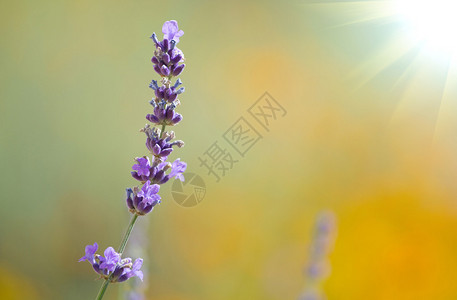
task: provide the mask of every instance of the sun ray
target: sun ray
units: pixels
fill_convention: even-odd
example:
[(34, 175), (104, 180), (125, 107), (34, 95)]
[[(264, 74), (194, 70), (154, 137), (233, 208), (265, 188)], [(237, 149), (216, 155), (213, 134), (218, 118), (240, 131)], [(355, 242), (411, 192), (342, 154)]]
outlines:
[(436, 143), (438, 139), (445, 139), (450, 137), (453, 138), (454, 133), (449, 134), (448, 132), (451, 127), (454, 131), (457, 127), (457, 100), (457, 56), (453, 56), (450, 62), (444, 86), (439, 109), (438, 118), (435, 127), (434, 139), (434, 143)]
[[(396, 33), (386, 44), (375, 53), (372, 54), (370, 59), (360, 63), (359, 65), (355, 67), (349, 75), (349, 78), (357, 79), (357, 84), (356, 88), (360, 88), (373, 79), (384, 70), (406, 55), (410, 54), (414, 56), (418, 54), (414, 52), (416, 45), (405, 42), (400, 33)], [(403, 74), (399, 74), (398, 79), (401, 78)], [(407, 68), (403, 71), (407, 71), (408, 65)]]
[[(422, 50), (416, 60), (417, 67), (411, 79), (405, 86), (405, 90), (401, 98), (399, 98), (395, 110), (392, 115), (392, 120), (398, 120), (407, 115), (412, 116), (415, 121), (424, 124), (429, 124), (431, 129), (427, 132), (422, 132), (422, 134), (429, 142), (433, 142), (435, 127), (439, 118), (441, 104), (448, 74), (449, 65), (439, 65), (430, 63), (428, 54)], [(430, 80), (432, 76), (435, 80)]]
[(333, 14), (339, 16), (335, 20), (335, 24), (329, 27), (343, 27), (361, 23), (374, 22), (379, 21), (382, 19), (388, 18), (395, 14), (395, 11), (392, 6), (386, 5), (386, 1), (345, 1), (341, 2), (315, 2), (306, 4), (322, 12), (329, 14)]
[[(421, 110), (428, 113), (428, 121), (433, 121), (432, 137), (445, 131), (448, 124), (452, 124), (457, 128), (457, 52), (457, 37), (454, 32), (457, 21), (455, 14), (457, 4), (455, 0), (380, 0), (374, 1), (314, 1), (307, 4), (310, 9), (325, 16), (322, 20), (323, 36), (336, 41), (342, 41), (342, 35), (348, 39), (338, 46), (348, 55), (353, 55), (352, 59), (357, 62), (347, 76), (347, 80), (357, 89), (376, 83), (398, 96), (397, 103), (392, 115), (393, 120), (402, 114), (413, 114)], [(369, 31), (376, 35), (365, 40)]]

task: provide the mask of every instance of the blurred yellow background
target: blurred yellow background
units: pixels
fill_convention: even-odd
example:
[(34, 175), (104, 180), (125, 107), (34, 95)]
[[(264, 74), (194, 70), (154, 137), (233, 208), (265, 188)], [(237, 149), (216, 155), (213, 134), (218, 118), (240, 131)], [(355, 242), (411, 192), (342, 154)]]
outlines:
[[(185, 33), (178, 46), (184, 51), (187, 66), (181, 77), (186, 88), (179, 111), (185, 118), (174, 130), (187, 145), (172, 154), (188, 162), (188, 170), (206, 175), (197, 158), (241, 116), (267, 90), (288, 112), (273, 123), (260, 141), (218, 183), (206, 176), (207, 193), (202, 203), (192, 208), (182, 208), (171, 199), (170, 183), (161, 188), (163, 203), (148, 216), (148, 278), (146, 283), (149, 300), (244, 299), (297, 299), (306, 283), (303, 274), (316, 213), (331, 209), (337, 216), (338, 236), (330, 260), (333, 271), (322, 287), (329, 299), (457, 299), (457, 194), (456, 91), (448, 88), (449, 81), (456, 78), (444, 62), (415, 50), (407, 51), (384, 46), (396, 36), (393, 26), (367, 23), (338, 26), (351, 21), (350, 7), (311, 4), (307, 1), (25, 1), (1, 2), (0, 101), (1, 208), (0, 213), (0, 299), (93, 299), (101, 283), (87, 263), (77, 263), (87, 245), (97, 241), (102, 249), (119, 243), (129, 218), (124, 199), (125, 188), (137, 184), (130, 174), (133, 157), (145, 155), (144, 136), (137, 131), (145, 124), (152, 92), (147, 84), (156, 77), (150, 59), (153, 54), (152, 32), (160, 33), (163, 21), (175, 19)], [(105, 299), (118, 299), (119, 288), (110, 285)]]

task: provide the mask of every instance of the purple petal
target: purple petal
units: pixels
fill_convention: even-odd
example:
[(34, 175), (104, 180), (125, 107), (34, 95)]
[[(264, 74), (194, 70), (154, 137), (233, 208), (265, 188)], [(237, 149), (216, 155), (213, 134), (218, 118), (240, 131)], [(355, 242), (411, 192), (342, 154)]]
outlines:
[(138, 196), (141, 196), (142, 197), (146, 195), (150, 187), (150, 181), (148, 180), (143, 186), (138, 194)]
[(120, 260), (120, 256), (112, 247), (108, 247), (104, 252), (104, 259), (102, 256), (100, 259), (101, 263), (102, 262), (99, 267), (105, 269), (111, 272), (113, 272), (117, 264)]
[(168, 21), (163, 24), (162, 31), (164, 34), (164, 38), (170, 40), (174, 39), (177, 43), (179, 42), (179, 38), (185, 33), (181, 30), (179, 30), (177, 21), (173, 20), (169, 21)]
[(140, 270), (134, 272), (135, 276), (138, 276), (136, 277), (140, 278), (141, 281), (143, 281), (143, 272)]
[(92, 245), (87, 245), (85, 248), (85, 256), (84, 256), (78, 261), (80, 262), (86, 260), (88, 260), (91, 264), (95, 264), (94, 255), (98, 249), (98, 245), (96, 242)]
[(120, 258), (119, 254), (115, 251), (113, 247), (109, 247), (104, 251), (104, 255), (106, 259), (119, 260)]
[(170, 177), (174, 177), (179, 180), (184, 181), (184, 177), (183, 177), (182, 173), (184, 173), (187, 167), (187, 165), (185, 162), (181, 162), (180, 159), (181, 158), (177, 158), (172, 164), (172, 170), (169, 175)]
[(137, 258), (133, 264), (131, 271), (128, 273), (132, 274), (128, 276), (130, 277), (136, 276), (139, 277), (143, 282), (143, 272), (139, 269), (141, 269), (143, 263), (143, 259), (139, 258), (138, 259)]
[(143, 263), (143, 259), (139, 258), (137, 259), (136, 259), (132, 266), (132, 271), (135, 271), (140, 270)]
[(155, 193), (153, 194), (157, 194), (159, 192), (160, 186), (157, 184), (155, 184), (150, 187), (150, 192)]
[(178, 25), (177, 21), (173, 20), (169, 20), (171, 21), (167, 21), (163, 24), (162, 31), (167, 37), (164, 38), (168, 38), (168, 35), (174, 35), (178, 30)]

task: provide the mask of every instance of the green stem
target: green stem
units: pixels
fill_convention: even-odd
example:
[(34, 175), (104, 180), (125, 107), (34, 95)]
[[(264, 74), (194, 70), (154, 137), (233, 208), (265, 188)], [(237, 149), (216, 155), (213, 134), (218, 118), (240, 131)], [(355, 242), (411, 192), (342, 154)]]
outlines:
[(165, 131), (166, 126), (167, 125), (163, 124), (162, 125), (161, 131), (160, 138), (162, 138)]
[(135, 223), (138, 217), (138, 215), (136, 214), (134, 214), (127, 229), (123, 239), (118, 250), (118, 252), (121, 256), (123, 253), (129, 238), (132, 231)]
[[(135, 214), (134, 214), (130, 222), (122, 241), (118, 250), (118, 252), (121, 256), (124, 251), (136, 221), (139, 215)], [(112, 275), (107, 279), (106, 278), (104, 282), (102, 285), (96, 298), (96, 300), (101, 300), (103, 297), (105, 293), (109, 283)]]
[(99, 291), (98, 296), (97, 294), (96, 300), (98, 300), (102, 299), (108, 286), (109, 282), (109, 280), (105, 280)]

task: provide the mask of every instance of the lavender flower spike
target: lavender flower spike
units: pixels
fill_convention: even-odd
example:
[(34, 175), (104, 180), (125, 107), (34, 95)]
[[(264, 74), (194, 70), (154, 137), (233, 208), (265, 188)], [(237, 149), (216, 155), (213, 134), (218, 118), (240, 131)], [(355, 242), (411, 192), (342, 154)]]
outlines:
[[(180, 37), (185, 33), (181, 30), (179, 30), (177, 22), (175, 20), (171, 20), (164, 23), (162, 30), (164, 34), (164, 39), (159, 42), (155, 33), (151, 37), (155, 43), (156, 49), (154, 55), (151, 59), (151, 61), (154, 65), (154, 70), (162, 77), (170, 79), (174, 76), (178, 76), (184, 69), (185, 65), (179, 63), (184, 61), (184, 54), (176, 45), (179, 41)], [(156, 89), (155, 85), (150, 88)], [(167, 85), (167, 89), (171, 86)]]
[(176, 140), (174, 131), (166, 130), (168, 126), (175, 126), (183, 120), (183, 116), (176, 111), (178, 107), (182, 102), (180, 98), (184, 91), (184, 87), (179, 87), (182, 83), (181, 79), (177, 78), (185, 69), (184, 60), (184, 54), (177, 46), (184, 32), (179, 29), (177, 21), (171, 20), (164, 23), (162, 29), (164, 36), (163, 40), (159, 41), (158, 37), (154, 32), (151, 37), (155, 48), (151, 61), (153, 65), (153, 70), (160, 76), (160, 80), (152, 80), (149, 85), (154, 94), (150, 103), (153, 107), (153, 111), (145, 116), (150, 123), (140, 130), (146, 134), (146, 147), (149, 153), (144, 156), (135, 158), (136, 163), (132, 167), (131, 176), (138, 181), (141, 185), (126, 189), (126, 202), (129, 212), (133, 214), (117, 253), (113, 247), (108, 247), (102, 255), (96, 254), (99, 244), (87, 245), (85, 249), (85, 254), (79, 261), (87, 260), (104, 281), (96, 298), (98, 300), (103, 298), (109, 283), (123, 282), (135, 276), (143, 280), (143, 272), (141, 268), (143, 264), (143, 259), (139, 258), (134, 261), (130, 258), (123, 258), (122, 256), (137, 219), (151, 212), (155, 206), (161, 203), (161, 196), (159, 195), (160, 185), (166, 183), (172, 178), (184, 181), (184, 174), (187, 164), (179, 159), (169, 163), (168, 158), (176, 148), (184, 147), (184, 141)]

